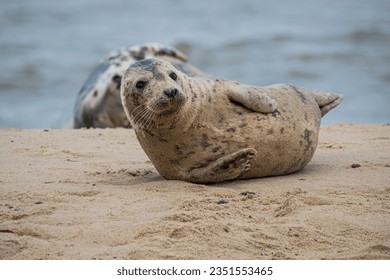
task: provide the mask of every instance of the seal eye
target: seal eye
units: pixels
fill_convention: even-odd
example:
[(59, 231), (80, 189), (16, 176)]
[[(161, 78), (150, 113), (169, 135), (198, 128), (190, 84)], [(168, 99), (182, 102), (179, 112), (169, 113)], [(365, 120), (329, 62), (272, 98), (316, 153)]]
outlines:
[(146, 86), (147, 82), (145, 81), (138, 81), (136, 84), (136, 88), (138, 89), (142, 89)]
[(169, 74), (170, 78), (174, 80), (175, 82), (177, 80), (177, 76), (175, 72), (171, 72), (173, 73)]

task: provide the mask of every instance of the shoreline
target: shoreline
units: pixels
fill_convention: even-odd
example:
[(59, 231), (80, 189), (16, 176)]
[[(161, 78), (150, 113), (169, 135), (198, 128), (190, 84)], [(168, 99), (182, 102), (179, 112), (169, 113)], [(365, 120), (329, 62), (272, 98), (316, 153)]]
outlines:
[(321, 127), (318, 148), (312, 160), (303, 170), (290, 175), (228, 182), (211, 185), (199, 185), (186, 182), (165, 180), (158, 174), (140, 146), (132, 130), (124, 129), (36, 129), (30, 130), (0, 129), (0, 147), (2, 158), (0, 162), (0, 259), (390, 259), (390, 125), (335, 124)]

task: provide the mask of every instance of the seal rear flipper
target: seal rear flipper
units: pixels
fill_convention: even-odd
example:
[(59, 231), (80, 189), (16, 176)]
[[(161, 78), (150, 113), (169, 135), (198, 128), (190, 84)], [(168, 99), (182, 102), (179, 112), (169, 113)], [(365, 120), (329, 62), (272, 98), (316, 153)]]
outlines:
[(261, 113), (270, 113), (274, 112), (277, 108), (277, 102), (269, 96), (259, 87), (250, 86), (238, 84), (233, 84), (228, 86), (228, 90), (227, 95), (230, 100), (239, 103), (245, 107), (253, 111)]
[(322, 117), (332, 109), (339, 105), (343, 99), (343, 95), (335, 93), (328, 93), (321, 91), (316, 91), (312, 92), (312, 94), (318, 105), (321, 111), (321, 115)]
[(250, 167), (250, 161), (255, 157), (257, 153), (255, 149), (250, 148), (246, 148), (234, 153), (230, 154), (218, 159), (215, 161), (204, 167), (198, 168), (191, 170), (184, 180), (196, 183), (216, 183), (224, 181), (236, 179), (245, 172), (249, 171)]

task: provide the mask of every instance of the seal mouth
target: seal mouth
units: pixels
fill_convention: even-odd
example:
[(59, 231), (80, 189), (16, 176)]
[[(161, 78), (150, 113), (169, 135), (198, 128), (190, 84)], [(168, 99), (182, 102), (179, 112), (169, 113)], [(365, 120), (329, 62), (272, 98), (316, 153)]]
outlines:
[(147, 130), (158, 123), (165, 123), (164, 119), (174, 117), (182, 108), (186, 99), (183, 95), (181, 98), (169, 99), (162, 97), (152, 101), (146, 104), (141, 105), (135, 108), (131, 113), (131, 118), (133, 126)]
[(174, 94), (175, 95), (169, 95), (165, 92), (164, 91), (164, 95), (149, 102), (148, 106), (150, 110), (159, 115), (168, 115), (175, 112), (179, 111), (184, 104), (186, 99), (184, 95), (179, 92)]

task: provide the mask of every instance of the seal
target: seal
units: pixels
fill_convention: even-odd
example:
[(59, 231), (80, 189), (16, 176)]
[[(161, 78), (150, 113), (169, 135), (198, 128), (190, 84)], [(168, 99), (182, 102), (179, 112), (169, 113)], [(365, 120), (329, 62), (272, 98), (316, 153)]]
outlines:
[(121, 98), (127, 116), (133, 126), (139, 142), (159, 173), (166, 179), (182, 180), (197, 183), (215, 183), (227, 180), (254, 178), (287, 174), (295, 172), (307, 165), (316, 150), (321, 117), (339, 104), (343, 98), (343, 95), (310, 90), (286, 84), (277, 84), (263, 87), (241, 84), (231, 81), (208, 77), (190, 77), (179, 71), (168, 62), (158, 59), (146, 59), (131, 65), (122, 79)]
[(100, 128), (129, 127), (129, 123), (122, 106), (120, 96), (120, 88), (122, 76), (131, 63), (150, 57), (158, 57), (169, 61), (176, 67), (190, 76), (201, 75), (200, 71), (187, 62), (187, 57), (182, 53), (176, 49), (158, 44), (150, 43), (130, 47), (117, 51), (111, 53), (94, 69), (81, 88), (77, 97), (74, 110), (73, 123), (73, 128), (79, 128), (83, 127), (90, 128)]

